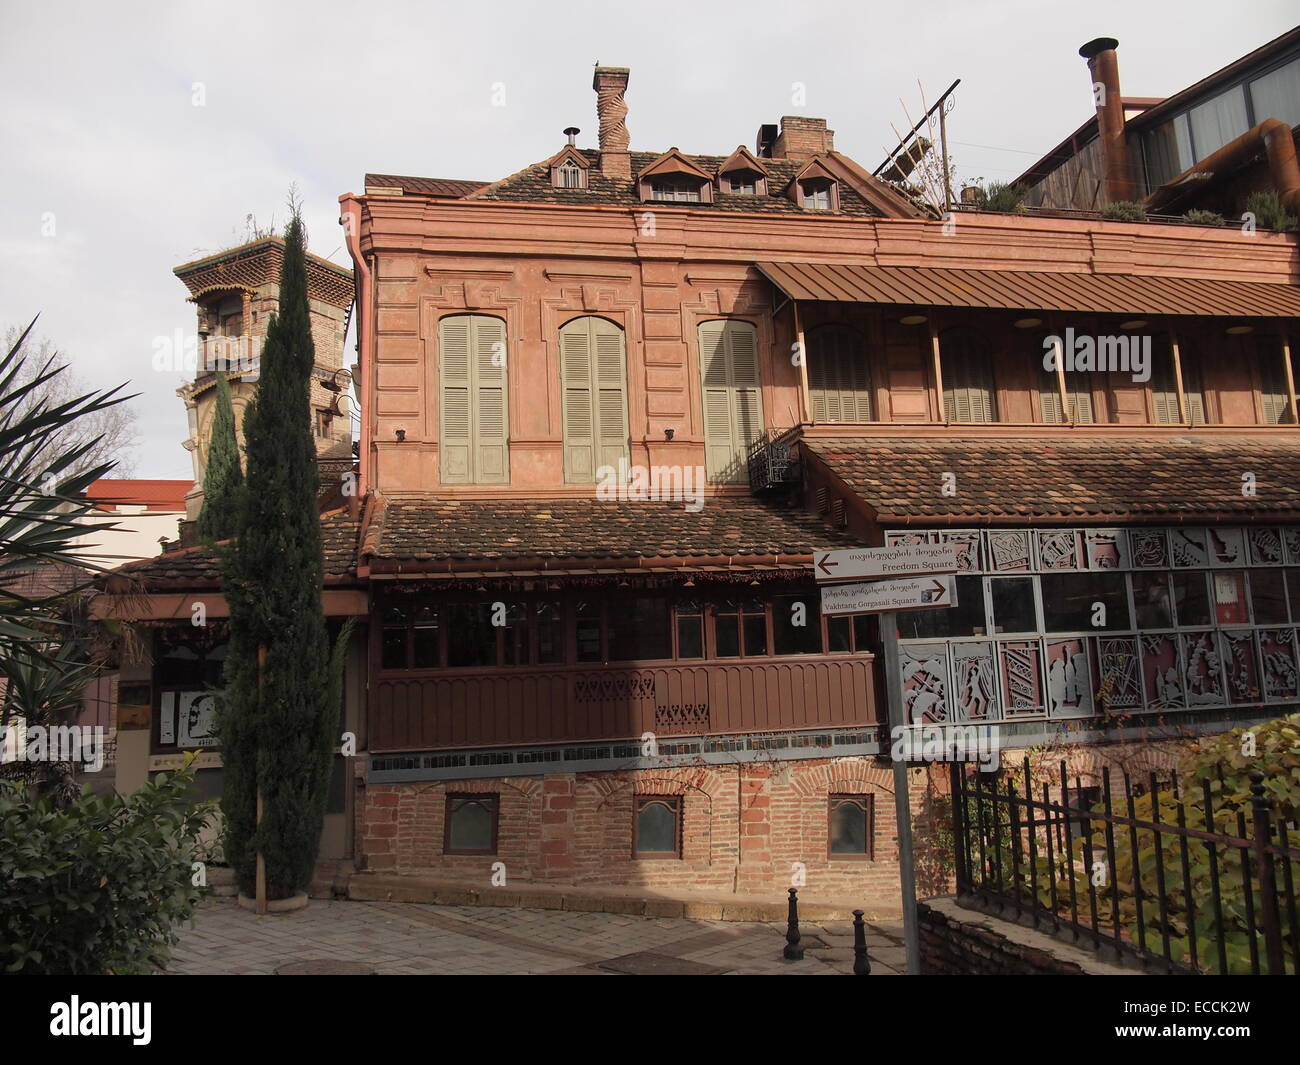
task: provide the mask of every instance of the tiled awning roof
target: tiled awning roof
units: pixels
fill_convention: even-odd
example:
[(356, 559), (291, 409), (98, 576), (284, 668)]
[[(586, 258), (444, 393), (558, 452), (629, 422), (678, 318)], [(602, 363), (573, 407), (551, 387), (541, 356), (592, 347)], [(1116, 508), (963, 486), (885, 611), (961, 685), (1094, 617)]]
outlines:
[(857, 541), (803, 510), (745, 495), (707, 497), (698, 513), (687, 511), (683, 502), (639, 501), (598, 501), (594, 499), (528, 499), (388, 501), (367, 536), (366, 553), (372, 555), (375, 571), (390, 568), (384, 563), (404, 563), (403, 571), (420, 568), (513, 560), (540, 560), (548, 565), (584, 561), (593, 568), (604, 562), (645, 560), (646, 564), (679, 565), (683, 560), (733, 558), (736, 562), (789, 556), (794, 566), (819, 549), (857, 546)]
[[(219, 561), (214, 551), (206, 545), (182, 549), (117, 567), (102, 583), (111, 591), (121, 591), (124, 584), (122, 577), (129, 578), (144, 592), (208, 589), (218, 589), (222, 583)], [(325, 582), (329, 584), (345, 583), (356, 574), (357, 546), (360, 522), (345, 511), (337, 511), (322, 515), (321, 526)]]
[(444, 179), (367, 173), (364, 178), (365, 188), (400, 188), (404, 194), (426, 195), (438, 198), (461, 198), (485, 186), (487, 182), (457, 179)]
[(791, 299), (807, 301), (831, 301), (894, 305), (1131, 314), (1254, 317), (1300, 316), (1300, 286), (1140, 275), (866, 266), (838, 264), (760, 262), (756, 267)]
[[(1068, 441), (1026, 437), (953, 440), (894, 438), (804, 441), (799, 444), (863, 501), (883, 525), (938, 518), (978, 524), (1038, 520), (1130, 522), (1207, 519), (1217, 515), (1300, 519), (1300, 439), (1281, 441), (1244, 437), (1183, 437), (1160, 439), (1100, 435)], [(1243, 473), (1255, 474), (1256, 496), (1242, 496)], [(955, 475), (955, 495), (943, 495), (944, 474)]]

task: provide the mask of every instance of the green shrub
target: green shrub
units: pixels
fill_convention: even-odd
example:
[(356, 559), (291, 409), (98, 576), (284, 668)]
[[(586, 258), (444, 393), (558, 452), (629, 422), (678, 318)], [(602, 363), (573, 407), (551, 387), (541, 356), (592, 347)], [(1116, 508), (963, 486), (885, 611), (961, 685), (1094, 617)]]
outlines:
[(1297, 218), (1286, 211), (1277, 192), (1273, 191), (1251, 193), (1246, 202), (1246, 212), (1254, 215), (1257, 228), (1280, 232), (1296, 230), (1298, 222)]
[(172, 926), (190, 919), (203, 891), (192, 884), (197, 838), (211, 812), (210, 804), (193, 802), (193, 768), (160, 774), (130, 796), (82, 794), (70, 807), (61, 810), (47, 797), (32, 798), (20, 782), (0, 782), (0, 971), (25, 974), (69, 974), (136, 973), (165, 968), (176, 937)]
[(1023, 201), (1026, 191), (1024, 187), (1018, 184), (1014, 185), (998, 182), (992, 182), (985, 187), (979, 188), (976, 198), (976, 204), (979, 210), (996, 213), (1024, 213)]
[(1218, 227), (1223, 226), (1225, 221), (1223, 217), (1217, 213), (1209, 210), (1194, 209), (1187, 212), (1182, 216), (1182, 220), (1185, 224)]
[(1100, 212), (1103, 219), (1128, 222), (1147, 222), (1147, 213), (1140, 203), (1129, 201), (1116, 201), (1106, 205)]

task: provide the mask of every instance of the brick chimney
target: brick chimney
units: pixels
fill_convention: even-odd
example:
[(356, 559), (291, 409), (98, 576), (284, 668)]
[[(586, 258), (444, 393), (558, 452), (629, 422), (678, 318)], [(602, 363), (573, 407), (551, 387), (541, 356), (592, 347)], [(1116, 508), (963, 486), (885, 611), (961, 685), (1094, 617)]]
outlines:
[(771, 147), (771, 158), (805, 161), (817, 155), (833, 151), (833, 131), (829, 130), (825, 119), (794, 116), (782, 116), (781, 129)]
[(1119, 42), (1112, 38), (1096, 38), (1079, 48), (1079, 55), (1087, 60), (1093, 87), (1105, 176), (1105, 195), (1108, 202), (1132, 201), (1138, 198), (1125, 132), (1125, 118), (1120, 89), (1116, 51)]
[(599, 127), (599, 167), (603, 174), (610, 179), (630, 182), (632, 177), (629, 147), (630, 140), (626, 122), (628, 108), (624, 98), (630, 75), (629, 68), (597, 67), (593, 79), (593, 88), (597, 95), (597, 112)]

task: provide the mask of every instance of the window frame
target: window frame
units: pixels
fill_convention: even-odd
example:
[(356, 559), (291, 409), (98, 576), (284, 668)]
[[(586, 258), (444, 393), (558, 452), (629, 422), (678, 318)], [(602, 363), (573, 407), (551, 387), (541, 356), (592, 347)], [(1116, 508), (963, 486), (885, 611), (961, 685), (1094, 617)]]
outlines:
[[(496, 856), (499, 848), (500, 806), (500, 793), (478, 792), (447, 792), (445, 796), (444, 811), (443, 856)], [(459, 801), (462, 805), (472, 802), (482, 802), (489, 799), (492, 816), (492, 825), (490, 849), (453, 849), (451, 845), (452, 807), (453, 803)]]
[[(827, 842), (826, 847), (827, 859), (831, 861), (875, 861), (875, 793), (847, 793), (835, 792), (827, 795)], [(838, 852), (833, 849), (834, 839), (834, 820), (836, 811), (839, 807), (851, 804), (861, 806), (865, 823), (864, 844), (864, 852)]]
[[(637, 861), (674, 860), (682, 860), (684, 851), (684, 822), (685, 806), (682, 795), (638, 794), (633, 796), (633, 819), (632, 858)], [(671, 852), (659, 851), (640, 851), (640, 816), (644, 808), (654, 804), (662, 804), (668, 806), (674, 814), (674, 836), (675, 850)]]

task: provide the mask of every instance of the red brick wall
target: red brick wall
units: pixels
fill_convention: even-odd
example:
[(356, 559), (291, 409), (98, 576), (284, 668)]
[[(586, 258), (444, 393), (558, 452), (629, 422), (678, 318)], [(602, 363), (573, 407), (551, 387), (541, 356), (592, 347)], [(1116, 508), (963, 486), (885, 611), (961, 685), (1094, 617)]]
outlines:
[[(493, 862), (505, 862), (510, 883), (544, 882), (655, 889), (678, 888), (770, 894), (790, 886), (794, 862), (804, 863), (807, 897), (862, 899), (863, 904), (898, 900), (896, 825), (891, 768), (873, 760), (855, 758), (465, 781), (369, 785), (358, 802), (359, 865), (377, 871), (437, 873), (458, 880), (489, 880)], [(500, 794), (499, 847), (496, 856), (443, 855), (445, 796), (456, 791)], [(681, 795), (683, 808), (682, 855), (679, 859), (633, 859), (633, 802), (638, 795)], [(827, 857), (828, 795), (845, 793), (874, 796), (874, 860), (833, 860)], [(911, 795), (918, 848), (924, 849), (935, 790), (947, 782), (941, 766), (927, 787), (925, 770), (913, 770)]]

